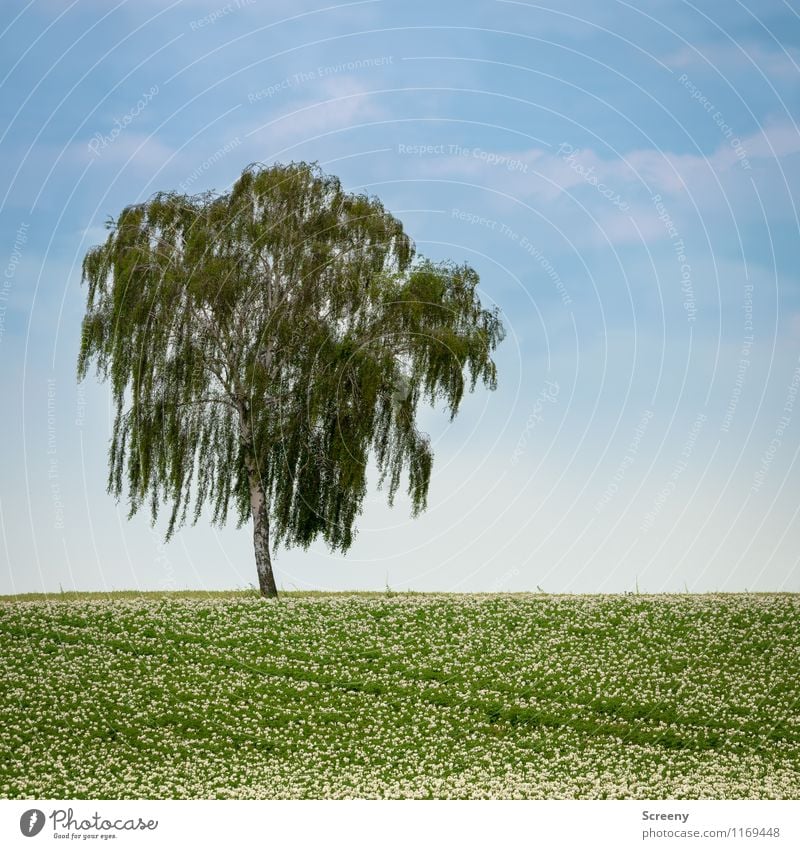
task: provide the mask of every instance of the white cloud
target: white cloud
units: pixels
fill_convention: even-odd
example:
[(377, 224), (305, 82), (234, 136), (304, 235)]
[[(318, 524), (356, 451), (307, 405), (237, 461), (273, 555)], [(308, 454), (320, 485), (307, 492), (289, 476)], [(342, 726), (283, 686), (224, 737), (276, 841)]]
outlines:
[(768, 79), (778, 78), (795, 80), (800, 72), (800, 51), (792, 47), (770, 49), (761, 44), (748, 44), (717, 43), (704, 45), (686, 46), (664, 57), (663, 61), (672, 68), (694, 68), (707, 70), (711, 67), (722, 73), (734, 71), (754, 72), (754, 64)]
[[(333, 131), (344, 130), (366, 123), (383, 120), (389, 117), (389, 113), (379, 105), (376, 97), (352, 76), (323, 77), (315, 83), (315, 96), (299, 103), (295, 108), (260, 124), (251, 124), (240, 133), (245, 140), (251, 143), (257, 141), (262, 160), (283, 154)], [(265, 141), (269, 147), (264, 150)]]
[(760, 131), (737, 141), (722, 139), (717, 149), (707, 155), (662, 151), (654, 149), (635, 149), (616, 159), (604, 158), (591, 148), (531, 149), (524, 151), (491, 151), (495, 164), (480, 156), (440, 153), (427, 156), (396, 156), (404, 176), (459, 180), (487, 187), (485, 202), (495, 208), (509, 205), (504, 195), (546, 210), (549, 218), (574, 233), (575, 227), (567, 223), (571, 215), (573, 221), (577, 203), (599, 226), (585, 228), (578, 238), (595, 244), (639, 242), (669, 238), (668, 228), (660, 218), (653, 197), (660, 194), (673, 219), (699, 213), (711, 221), (720, 212), (730, 217), (729, 205), (737, 218), (757, 213), (753, 200), (751, 177), (763, 197), (769, 197), (773, 216), (780, 215), (783, 203), (788, 197), (787, 159), (800, 153), (800, 134), (790, 121), (770, 123)]

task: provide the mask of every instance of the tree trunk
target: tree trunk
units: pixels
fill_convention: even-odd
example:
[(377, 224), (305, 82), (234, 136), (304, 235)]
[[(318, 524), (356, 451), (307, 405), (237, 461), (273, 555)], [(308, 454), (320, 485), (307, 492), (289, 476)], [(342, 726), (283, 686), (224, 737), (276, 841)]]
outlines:
[(278, 594), (272, 567), (269, 546), (269, 517), (267, 500), (260, 481), (257, 472), (250, 472), (250, 488), (251, 508), (253, 520), (253, 536), (256, 564), (261, 595), (268, 598), (276, 598)]

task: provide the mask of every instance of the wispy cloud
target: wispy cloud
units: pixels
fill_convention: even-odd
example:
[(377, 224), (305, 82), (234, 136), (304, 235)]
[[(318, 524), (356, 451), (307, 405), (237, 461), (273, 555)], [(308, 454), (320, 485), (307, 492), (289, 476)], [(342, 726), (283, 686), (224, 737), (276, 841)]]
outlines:
[[(508, 207), (508, 198), (546, 206), (548, 216), (554, 221), (574, 214), (578, 207), (598, 225), (582, 232), (577, 238), (616, 244), (665, 239), (670, 237), (653, 199), (662, 196), (675, 217), (691, 213), (713, 214), (719, 209), (726, 209), (730, 197), (753, 190), (736, 149), (724, 139), (709, 155), (683, 153), (647, 148), (632, 149), (621, 158), (611, 159), (590, 148), (573, 148), (570, 144), (519, 151), (475, 148), (460, 149), (459, 155), (449, 152), (453, 146), (435, 145), (430, 155), (405, 155), (397, 149), (398, 170), (405, 176), (458, 180), (488, 188), (483, 200), (487, 206)], [(771, 195), (775, 210), (780, 210), (778, 194), (786, 195), (786, 181), (781, 172), (800, 151), (800, 134), (791, 122), (785, 121), (767, 125), (762, 130), (738, 141), (747, 155), (748, 174), (758, 183), (762, 193)], [(736, 214), (743, 215), (745, 210), (739, 204)]]
[(258, 142), (259, 148), (268, 157), (279, 156), (331, 132), (347, 130), (361, 124), (383, 120), (389, 117), (389, 113), (363, 83), (351, 76), (336, 76), (318, 80), (313, 90), (313, 96), (293, 103), (291, 108), (262, 123), (252, 122), (241, 134), (246, 143)]
[(756, 68), (767, 77), (795, 80), (800, 72), (800, 49), (776, 44), (773, 49), (764, 45), (744, 42), (736, 44), (729, 43), (711, 43), (686, 46), (669, 54), (662, 60), (671, 67), (681, 69), (715, 70), (721, 73), (753, 73)]

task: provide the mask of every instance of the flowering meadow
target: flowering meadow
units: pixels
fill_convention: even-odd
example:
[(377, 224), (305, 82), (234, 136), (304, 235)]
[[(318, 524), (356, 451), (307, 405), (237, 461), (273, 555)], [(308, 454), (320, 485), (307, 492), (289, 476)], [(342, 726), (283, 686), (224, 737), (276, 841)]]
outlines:
[(0, 796), (44, 798), (800, 798), (800, 597), (792, 595), (568, 596), (528, 595), (285, 595), (276, 602), (241, 593), (213, 596), (120, 596), (0, 601), (0, 651), (3, 663), (3, 697), (0, 703)]

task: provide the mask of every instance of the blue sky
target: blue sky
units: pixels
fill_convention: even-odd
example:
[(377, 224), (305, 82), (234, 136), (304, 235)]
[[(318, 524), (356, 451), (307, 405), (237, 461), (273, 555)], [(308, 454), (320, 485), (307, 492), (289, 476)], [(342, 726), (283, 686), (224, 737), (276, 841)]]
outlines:
[(800, 292), (798, 237), (800, 18), (786, 2), (497, 2), (361, 2), (342, 4), (201, 0), (121, 2), (6, 2), (0, 68), (2, 100), (0, 346), (4, 459), (0, 503), (0, 592), (70, 589), (244, 587), (255, 581), (249, 530), (196, 525), (166, 544), (144, 515), (130, 521), (105, 490), (110, 414), (108, 390), (91, 377), (78, 387), (74, 367), (85, 296), (79, 266), (85, 251), (103, 238), (103, 221), (159, 190), (224, 191), (249, 162), (317, 161), (352, 189), (376, 194), (402, 219), (423, 255), (471, 262), (480, 272), (482, 298), (501, 309), (509, 334), (498, 352), (499, 390), (471, 395), (454, 423), (439, 409), (423, 413), (437, 453), (427, 513), (413, 522), (403, 498), (390, 510), (377, 490), (369, 495), (354, 548), (344, 557), (324, 550), (277, 552), (277, 581), (286, 588), (372, 588), (573, 592), (799, 590)]

